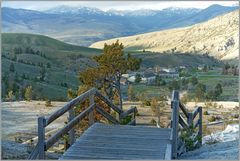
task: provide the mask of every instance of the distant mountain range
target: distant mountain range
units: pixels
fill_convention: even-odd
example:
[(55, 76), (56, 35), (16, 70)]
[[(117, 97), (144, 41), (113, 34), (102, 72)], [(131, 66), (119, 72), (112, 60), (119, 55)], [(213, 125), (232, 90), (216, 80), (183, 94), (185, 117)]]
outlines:
[(168, 8), (161, 10), (151, 10), (143, 9), (145, 10), (126, 11), (110, 10), (106, 12), (96, 8), (82, 7), (75, 7), (61, 6), (44, 11), (37, 11), (22, 9), (17, 9), (2, 7), (2, 31), (5, 32), (34, 33), (46, 35), (69, 43), (86, 46), (98, 41), (109, 39), (117, 37), (128, 36), (154, 31), (187, 26), (206, 21), (222, 14), (230, 12), (239, 8), (235, 6), (229, 7), (217, 5), (213, 5), (205, 9), (187, 8)]
[(90, 47), (102, 49), (105, 43), (110, 44), (118, 40), (125, 46), (125, 51), (138, 51), (142, 53), (150, 51), (164, 54), (165, 53), (182, 53), (203, 54), (207, 55), (212, 56), (219, 60), (231, 60), (237, 64), (238, 64), (239, 50), (239, 11), (237, 10), (214, 18), (205, 22), (186, 27), (161, 31), (146, 33), (133, 36), (123, 37), (102, 41), (92, 44)]

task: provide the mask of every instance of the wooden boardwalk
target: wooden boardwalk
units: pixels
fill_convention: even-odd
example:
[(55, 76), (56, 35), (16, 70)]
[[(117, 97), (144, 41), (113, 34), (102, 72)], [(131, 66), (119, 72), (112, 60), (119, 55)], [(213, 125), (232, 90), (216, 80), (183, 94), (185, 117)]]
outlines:
[[(197, 107), (194, 111), (190, 112), (180, 101), (178, 91), (173, 91), (171, 103), (172, 114), (171, 115), (171, 124), (169, 128), (162, 128), (142, 126), (136, 126), (136, 121), (137, 107), (132, 107), (125, 111), (113, 104), (113, 102), (99, 92), (97, 89), (93, 88), (72, 100), (63, 107), (47, 116), (42, 116), (38, 118), (38, 142), (28, 159), (46, 159), (46, 151), (57, 143), (59, 139), (67, 135), (69, 139), (70, 146), (59, 159), (63, 160), (98, 159), (126, 160), (134, 159), (148, 159), (169, 160), (174, 159), (186, 151), (186, 146), (185, 142), (181, 137), (181, 133), (187, 130), (191, 132), (190, 136), (192, 139), (194, 147), (198, 147), (202, 144), (201, 140), (202, 136), (202, 107)], [(69, 113), (68, 121), (66, 125), (48, 138), (46, 138), (45, 130), (47, 126), (67, 112)], [(74, 127), (85, 118), (88, 118), (89, 127), (76, 141), (76, 137)], [(87, 100), (89, 101), (89, 106), (84, 109), (81, 113), (75, 114), (73, 108), (80, 103)], [(106, 111), (95, 101), (97, 97), (112, 109), (116, 114), (116, 116), (112, 116), (109, 112)], [(108, 120), (112, 124), (102, 124), (98, 122), (94, 116), (95, 111), (96, 112)], [(126, 117), (131, 118), (127, 125), (119, 125), (122, 124), (121, 120), (125, 119)]]
[(125, 159), (170, 159), (171, 157), (167, 151), (167, 147), (172, 143), (170, 141), (171, 129), (165, 129), (150, 127), (139, 126), (119, 125), (107, 125), (99, 123), (95, 123), (66, 151), (60, 159), (74, 160), (77, 159), (112, 159), (116, 160), (121, 159), (127, 160)]

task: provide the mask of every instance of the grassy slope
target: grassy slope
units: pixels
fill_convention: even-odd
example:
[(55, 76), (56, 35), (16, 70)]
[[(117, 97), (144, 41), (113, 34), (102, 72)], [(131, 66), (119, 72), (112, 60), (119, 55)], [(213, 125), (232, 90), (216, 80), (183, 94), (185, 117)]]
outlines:
[(135, 53), (134, 56), (142, 59), (143, 60), (142, 65), (144, 67), (153, 67), (156, 65), (158, 65), (164, 67), (170, 66), (174, 67), (182, 65), (187, 66), (196, 66), (204, 64), (209, 65), (221, 66), (222, 64), (222, 63), (212, 57), (210, 57), (202, 55), (182, 54), (183, 53), (173, 54), (162, 54), (154, 53), (156, 54), (151, 53), (143, 54)]
[(227, 14), (222, 15), (208, 21), (187, 27), (153, 32), (131, 36), (125, 37), (121, 37), (108, 40), (100, 41), (93, 44), (89, 47), (103, 48), (104, 43), (111, 43), (117, 40), (122, 43), (125, 47), (125, 51), (142, 51), (142, 50), (162, 53), (165, 52), (170, 52), (173, 50), (176, 52), (201, 54), (208, 53), (218, 59), (223, 60), (232, 60), (238, 57), (238, 45), (239, 40), (238, 35), (238, 11), (234, 11)]
[[(45, 81), (41, 82), (37, 82), (32, 80), (24, 80), (19, 84), (23, 87), (28, 85), (32, 85), (35, 92), (37, 98), (43, 98), (47, 97), (51, 99), (59, 99), (66, 98), (66, 94), (67, 88), (60, 85), (62, 83), (67, 83), (69, 87), (73, 88), (77, 88), (80, 82), (79, 82), (77, 77), (79, 72), (84, 69), (95, 64), (90, 58), (101, 53), (101, 50), (67, 44), (57, 40), (50, 38), (46, 36), (29, 34), (24, 34), (18, 33), (14, 34), (6, 33), (2, 33), (2, 55), (12, 58), (14, 54), (14, 47), (20, 47), (24, 49), (27, 47), (32, 47), (35, 51), (38, 50), (45, 54), (46, 58), (38, 55), (34, 55), (27, 53), (17, 54), (17, 60), (21, 60), (28, 61), (35, 63), (35, 64), (42, 63), (46, 66), (46, 62), (51, 64), (51, 68), (46, 68), (47, 70), (46, 74)], [(10, 60), (2, 57), (2, 74), (4, 75), (9, 74), (9, 79), (13, 79), (17, 72), (20, 78), (21, 74), (26, 74), (33, 79), (40, 75), (41, 67), (21, 63), (17, 61)], [(15, 73), (9, 72), (9, 68), (11, 63), (13, 63), (15, 68)], [(7, 91), (3, 91), (3, 97)]]

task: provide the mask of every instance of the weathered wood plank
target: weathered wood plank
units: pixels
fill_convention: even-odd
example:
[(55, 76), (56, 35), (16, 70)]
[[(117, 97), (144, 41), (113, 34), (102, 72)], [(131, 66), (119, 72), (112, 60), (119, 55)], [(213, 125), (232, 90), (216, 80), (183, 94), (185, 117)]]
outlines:
[[(69, 132), (69, 141), (70, 145), (74, 145), (73, 144), (75, 141), (75, 133), (74, 129), (71, 129)], [(70, 109), (69, 111), (69, 115), (68, 120), (69, 122), (74, 119), (75, 115), (75, 113), (73, 109)]]
[(95, 104), (92, 105), (86, 109), (77, 116), (61, 129), (56, 133), (49, 138), (46, 143), (46, 149), (50, 148), (53, 144), (57, 142), (57, 140), (63, 136), (64, 135), (78, 123), (79, 123), (79, 121), (83, 119), (88, 113), (89, 115), (90, 110), (91, 112), (95, 106)]
[(193, 115), (190, 111), (188, 114), (187, 122), (189, 126), (193, 125), (194, 117), (193, 119)]
[[(110, 133), (105, 132), (104, 133), (98, 134), (87, 133), (86, 132), (86, 137), (90, 136), (88, 137), (93, 136), (101, 136), (110, 137), (110, 135), (113, 137), (119, 137), (123, 138), (127, 137), (131, 138), (129, 137), (133, 138), (131, 137), (135, 138), (136, 137), (143, 137), (143, 138), (147, 136), (150, 138), (166, 138), (170, 139), (170, 133), (152, 133), (154, 134), (148, 133), (144, 133), (137, 135), (133, 133), (127, 133), (129, 132), (123, 133), (124, 132), (119, 132), (119, 134), (108, 132)], [(100, 133), (100, 131), (96, 131), (99, 133)], [(83, 136), (81, 137), (85, 137), (85, 135)]]
[[(202, 137), (202, 107), (199, 107), (199, 130), (198, 135), (201, 139)], [(199, 142), (200, 147), (202, 144), (202, 138)]]
[(104, 116), (106, 118), (111, 122), (115, 124), (120, 124), (120, 122), (111, 115), (102, 109), (101, 107), (97, 106), (95, 108), (97, 112)]
[[(102, 137), (92, 136), (88, 136), (85, 138), (83, 138), (89, 140), (93, 139), (94, 141), (94, 138), (96, 142), (101, 141), (106, 141), (106, 143), (108, 143), (112, 141), (117, 142), (124, 142), (129, 143), (127, 142), (131, 143), (130, 142), (132, 143), (137, 142), (147, 143), (146, 144), (149, 142), (155, 143), (153, 142), (156, 141), (154, 142), (163, 141), (167, 139), (168, 138), (156, 138), (146, 139), (146, 136), (145, 138), (143, 137), (139, 137), (132, 139), (134, 138), (120, 137), (122, 138), (116, 137), (104, 137), (100, 136)], [(123, 140), (118, 140), (121, 139)], [(144, 139), (146, 140), (143, 140)]]
[(172, 158), (172, 145), (171, 144), (167, 144), (166, 150), (164, 158), (166, 160), (171, 160)]
[(126, 129), (130, 130), (134, 130), (133, 131), (137, 130), (148, 131), (159, 131), (164, 130), (171, 131), (171, 129), (165, 128), (150, 127), (148, 126), (138, 126), (122, 125), (105, 125), (101, 123), (96, 123), (93, 125), (94, 129), (106, 129), (113, 130), (117, 129), (122, 130), (120, 129), (128, 130)]
[(188, 116), (188, 111), (184, 105), (180, 102), (179, 101), (179, 106), (182, 111), (187, 118)]
[[(93, 125), (95, 121), (94, 118), (94, 111), (92, 111), (94, 110), (90, 111), (88, 116), (89, 122), (89, 126)], [(94, 99), (94, 95), (90, 95), (89, 99), (90, 101), (90, 105), (91, 105), (95, 104)]]
[(52, 114), (46, 117), (46, 126), (48, 125), (59, 117), (61, 116), (69, 110), (78, 104), (87, 99), (90, 95), (94, 95), (96, 91), (96, 90), (97, 89), (93, 88), (91, 89), (77, 97), (69, 102), (62, 108), (56, 111)]
[(86, 148), (93, 147), (97, 147), (102, 148), (106, 147), (111, 148), (116, 148), (123, 149), (121, 148), (130, 149), (157, 149), (159, 150), (164, 149), (167, 147), (164, 145), (170, 142), (168, 141), (163, 140), (162, 142), (157, 144), (153, 144), (146, 146), (145, 142), (143, 143), (130, 144), (126, 144), (126, 142), (114, 142), (114, 144), (109, 144), (102, 142), (93, 142), (89, 140), (87, 141), (81, 141), (74, 145), (73, 149), (81, 148), (88, 147)]
[[(100, 159), (104, 158), (117, 159), (164, 159), (166, 151), (167, 144), (171, 144), (170, 137), (171, 129), (166, 130), (162, 129), (145, 127), (148, 131), (147, 134), (152, 134), (153, 135), (145, 135), (138, 131), (144, 131), (144, 127), (139, 128), (135, 128), (135, 132), (129, 127), (133, 126), (117, 125), (107, 125), (96, 123), (90, 127), (63, 155), (62, 159)], [(166, 134), (161, 135), (163, 131)], [(151, 128), (153, 133), (150, 132)], [(130, 131), (130, 134), (127, 132)]]
[(101, 159), (101, 160), (103, 159), (120, 160), (136, 160), (140, 159), (138, 160), (147, 159), (152, 159), (156, 160), (157, 158), (157, 160), (165, 158), (164, 157), (164, 155), (160, 156), (162, 155), (156, 156), (151, 156), (147, 155), (149, 156), (139, 155), (126, 155), (126, 156), (122, 154), (123, 155), (119, 154), (120, 155), (112, 154), (96, 154), (93, 153), (89, 154), (81, 154), (68, 156), (64, 156), (61, 158), (59, 159), (63, 160), (64, 159), (69, 160), (90, 159), (98, 159), (96, 160)]
[(113, 154), (118, 154), (120, 152), (126, 155), (128, 154), (131, 155), (142, 153), (142, 154), (155, 155), (159, 155), (159, 152), (161, 152), (165, 153), (165, 150), (167, 146), (161, 149), (149, 149), (141, 148), (143, 149), (137, 148), (139, 149), (133, 148), (126, 148), (120, 147), (122, 148), (114, 147), (107, 147), (109, 146), (102, 147), (98, 147), (90, 146), (92, 147), (84, 146), (82, 149), (80, 145), (77, 149), (76, 147), (68, 151), (68, 154), (77, 154), (83, 152), (83, 153), (92, 152), (104, 153)]
[[(121, 129), (125, 129), (123, 130), (131, 133), (138, 132), (149, 133), (153, 132), (154, 133), (167, 133), (169, 134), (171, 130), (170, 131), (170, 127), (169, 129), (161, 128), (155, 130), (155, 127), (152, 131), (149, 129), (144, 130), (144, 128), (142, 129), (134, 128), (136, 129), (132, 128), (134, 129), (126, 128), (127, 129), (121, 128), (119, 126), (119, 129), (113, 128), (114, 129), (109, 128), (98, 128), (90, 129), (96, 131), (104, 129), (108, 130), (109, 129), (109, 131), (113, 132), (116, 131), (120, 131), (121, 133)], [(131, 125), (127, 125), (125, 126), (129, 126)], [(133, 127), (135, 127), (134, 125)]]
[(45, 159), (45, 128), (46, 122), (45, 117), (39, 117), (38, 120), (38, 147), (39, 155), (39, 159)]
[(124, 111), (122, 110), (118, 107), (113, 104), (108, 98), (104, 96), (100, 93), (99, 93), (97, 90), (95, 95), (105, 102), (108, 106), (114, 110), (119, 113), (122, 113)]
[(195, 108), (196, 109), (192, 112), (193, 118), (194, 119), (195, 118), (199, 111), (199, 107)]
[(136, 107), (132, 107), (134, 108), (131, 108), (124, 112), (120, 114), (120, 118), (124, 118), (130, 114), (131, 114), (135, 113), (136, 109)]
[(33, 150), (28, 158), (28, 160), (32, 160), (36, 159), (39, 153), (39, 141)]
[(177, 100), (179, 101), (179, 91), (175, 90), (173, 90), (172, 95), (172, 100), (171, 98), (172, 101)]
[(188, 128), (190, 126), (188, 124), (180, 114), (179, 116), (179, 121), (180, 125), (184, 128)]
[[(179, 121), (179, 101), (177, 100), (173, 100), (171, 104), (172, 106), (172, 127), (173, 131), (172, 135), (173, 133), (172, 139), (173, 137), (172, 144), (172, 157), (175, 158), (177, 157), (177, 148), (178, 144), (177, 146), (178, 140), (178, 131), (179, 125), (178, 127)], [(179, 98), (178, 97), (174, 92), (173, 94), (173, 99)]]
[(105, 149), (101, 150), (100, 148), (95, 148), (97, 149), (82, 149), (74, 152), (70, 152), (67, 154), (65, 154), (65, 156), (69, 156), (85, 154), (96, 156), (102, 155), (105, 156), (122, 156), (120, 155), (129, 156), (134, 156), (138, 155), (143, 156), (153, 156), (157, 157), (157, 155), (160, 159), (161, 154), (163, 159), (165, 153), (165, 149), (162, 151), (153, 151), (141, 150), (137, 150), (131, 149), (133, 150), (125, 149), (127, 150), (119, 149)]

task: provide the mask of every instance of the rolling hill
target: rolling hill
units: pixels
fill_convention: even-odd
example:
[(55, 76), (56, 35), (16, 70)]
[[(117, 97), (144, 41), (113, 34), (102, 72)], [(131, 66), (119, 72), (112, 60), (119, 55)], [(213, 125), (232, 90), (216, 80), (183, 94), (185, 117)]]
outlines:
[(2, 9), (2, 32), (12, 32), (41, 34), (50, 36), (54, 38), (68, 43), (86, 46), (98, 41), (109, 39), (117, 37), (128, 36), (143, 33), (179, 27), (182, 27), (191, 25), (208, 20), (224, 13), (228, 13), (238, 8), (236, 6), (230, 7), (217, 5), (213, 5), (205, 9), (187, 8), (166, 8), (162, 10), (150, 10), (146, 9), (130, 11), (125, 10), (121, 11), (115, 10), (103, 11), (96, 8), (84, 7), (77, 7), (61, 6), (44, 11), (38, 11), (22, 9), (16, 9), (4, 7)]
[(214, 57), (219, 60), (224, 60), (232, 61), (236, 64), (238, 60), (239, 40), (238, 30), (239, 32), (239, 23), (238, 10), (219, 16), (206, 22), (201, 23), (197, 24), (187, 27), (167, 30), (136, 35), (135, 36), (123, 37), (97, 42), (91, 45), (90, 47), (98, 48), (101, 49), (105, 43), (111, 43), (118, 40), (124, 45), (127, 51), (140, 51), (143, 53), (147, 51), (162, 53), (180, 53), (205, 54)]
[(78, 72), (97, 64), (91, 59), (92, 56), (100, 54), (102, 50), (67, 44), (65, 43), (46, 36), (29, 34), (13, 33), (2, 33), (2, 78), (3, 82), (2, 87), (2, 95), (4, 98), (10, 90), (13, 90), (16, 97), (23, 97), (24, 89), (28, 86), (33, 86), (34, 99), (43, 99), (48, 98), (54, 100), (66, 100), (66, 93), (68, 88), (77, 88), (80, 82), (78, 80)]

